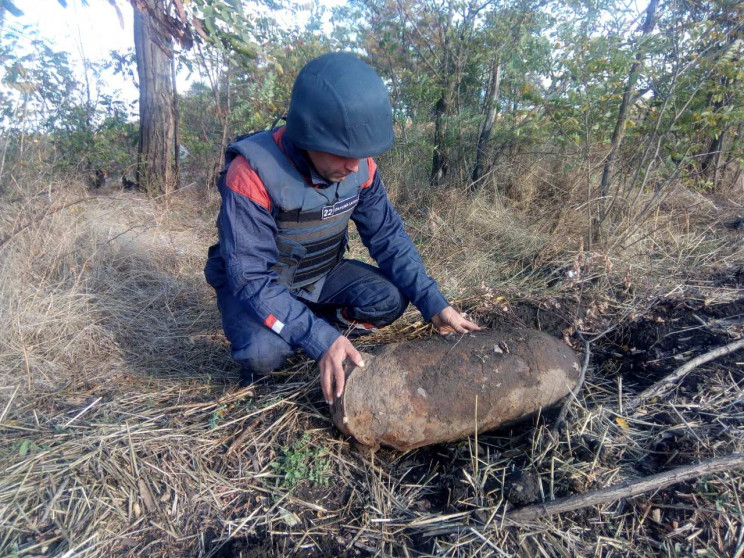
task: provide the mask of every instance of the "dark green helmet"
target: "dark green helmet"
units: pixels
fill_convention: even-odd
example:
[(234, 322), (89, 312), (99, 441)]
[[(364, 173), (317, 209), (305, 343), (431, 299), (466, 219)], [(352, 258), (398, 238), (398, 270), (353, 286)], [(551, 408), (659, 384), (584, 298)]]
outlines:
[(361, 158), (379, 155), (389, 149), (393, 143), (392, 109), (386, 88), (381, 79), (371, 67), (352, 54), (339, 52), (326, 54), (312, 60), (303, 67), (294, 83), (286, 130), (287, 137), (299, 148), (329, 153), (344, 157)]

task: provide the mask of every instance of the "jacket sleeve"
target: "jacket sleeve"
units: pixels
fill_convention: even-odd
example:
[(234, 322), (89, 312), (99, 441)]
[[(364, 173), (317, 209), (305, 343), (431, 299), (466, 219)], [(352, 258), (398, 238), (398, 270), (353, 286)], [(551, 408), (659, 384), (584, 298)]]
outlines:
[[(230, 183), (245, 177), (234, 177), (228, 172), (227, 177), (220, 181), (222, 201), (218, 222), (221, 255), (225, 262), (228, 287), (248, 312), (283, 339), (294, 348), (302, 347), (312, 359), (319, 360), (340, 334), (334, 327), (315, 315), (301, 302), (291, 295), (287, 288), (278, 282), (278, 275), (271, 268), (278, 261), (278, 251), (275, 240), (277, 229), (275, 221), (270, 211), (270, 201), (265, 191), (257, 191), (255, 184)], [(241, 163), (248, 164), (243, 158)]]
[(362, 241), (386, 277), (408, 297), (427, 321), (450, 304), (440, 291), (436, 283), (426, 272), (420, 257), (412, 241), (405, 231), (402, 220), (388, 199), (379, 171), (373, 170), (374, 174), (370, 184), (361, 190), (359, 202), (351, 217), (355, 222)]

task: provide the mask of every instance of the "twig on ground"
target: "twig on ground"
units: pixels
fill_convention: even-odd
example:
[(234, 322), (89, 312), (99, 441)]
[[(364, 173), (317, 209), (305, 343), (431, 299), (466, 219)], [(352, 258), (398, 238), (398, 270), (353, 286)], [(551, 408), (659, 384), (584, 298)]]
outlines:
[(62, 426), (65, 428), (69, 426), (74, 422), (81, 416), (98, 403), (103, 397), (98, 397), (92, 402), (79, 412), (71, 419)]
[(625, 482), (618, 485), (598, 490), (591, 491), (578, 495), (540, 504), (531, 505), (506, 514), (506, 524), (547, 517), (556, 514), (604, 504), (625, 498), (633, 497), (649, 491), (661, 489), (671, 485), (704, 475), (744, 468), (744, 454), (737, 453), (725, 457), (709, 459), (694, 465), (683, 466), (638, 480)]
[(61, 495), (66, 489), (70, 479), (69, 478), (65, 478), (61, 486), (57, 489), (52, 498), (47, 506), (46, 510), (43, 515), (40, 522), (42, 524), (46, 523), (49, 516), (54, 508), (54, 506)]
[(696, 314), (694, 312), (692, 315), (694, 319), (700, 323), (702, 327), (714, 334), (721, 335), (725, 337), (738, 337), (734, 331), (734, 328), (737, 324), (736, 318), (741, 318), (741, 314), (713, 320), (709, 321), (706, 321)]
[(20, 388), (20, 384), (17, 384), (13, 392), (3, 410), (0, 414), (0, 424), (2, 424), (7, 414), (12, 406), (13, 401)]
[(33, 225), (42, 221), (47, 217), (72, 206), (98, 199), (94, 197), (86, 197), (64, 204), (59, 207), (51, 209), (39, 217), (34, 219), (10, 233), (8, 237), (0, 241), (0, 249), (4, 248), (12, 239)]
[(724, 356), (737, 350), (744, 348), (744, 338), (712, 350), (689, 361), (675, 370), (675, 371), (642, 392), (642, 393), (625, 404), (626, 412), (633, 411), (644, 402), (650, 399), (663, 396), (669, 393), (677, 383), (681, 381), (688, 373), (697, 367), (719, 357)]

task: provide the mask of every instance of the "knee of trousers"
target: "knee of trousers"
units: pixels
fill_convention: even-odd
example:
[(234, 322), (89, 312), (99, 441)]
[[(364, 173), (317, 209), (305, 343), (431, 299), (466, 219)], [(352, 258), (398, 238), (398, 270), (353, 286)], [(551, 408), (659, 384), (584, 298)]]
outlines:
[(232, 346), (232, 357), (246, 369), (252, 372), (261, 374), (270, 372), (282, 367), (286, 361), (294, 352), (290, 345), (272, 331), (257, 329), (251, 333), (245, 345), (240, 347)]
[(225, 289), (218, 289), (217, 294), (218, 306), (222, 316), (223, 329), (227, 338), (231, 345), (232, 358), (249, 370), (256, 373), (266, 373), (281, 367), (289, 356), (294, 352), (290, 345), (279, 336), (242, 309), (239, 301)]
[(364, 305), (350, 309), (350, 316), (359, 321), (370, 323), (376, 327), (383, 327), (392, 323), (398, 319), (405, 311), (409, 303), (408, 298), (398, 289), (390, 283), (379, 286), (383, 289), (378, 299), (375, 303), (368, 306)]

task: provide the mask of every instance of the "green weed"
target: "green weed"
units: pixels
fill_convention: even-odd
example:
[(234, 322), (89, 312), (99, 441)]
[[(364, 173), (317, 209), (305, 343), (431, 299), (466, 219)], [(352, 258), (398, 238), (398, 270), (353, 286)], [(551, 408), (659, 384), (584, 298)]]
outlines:
[(209, 424), (209, 429), (215, 429), (218, 425), (221, 420), (227, 412), (227, 408), (225, 405), (221, 405), (210, 415)]
[(278, 459), (270, 464), (277, 474), (280, 484), (286, 488), (291, 489), (301, 482), (306, 480), (313, 484), (328, 485), (331, 466), (331, 461), (326, 448), (313, 445), (309, 434), (305, 433), (302, 437), (291, 445), (281, 447)]

